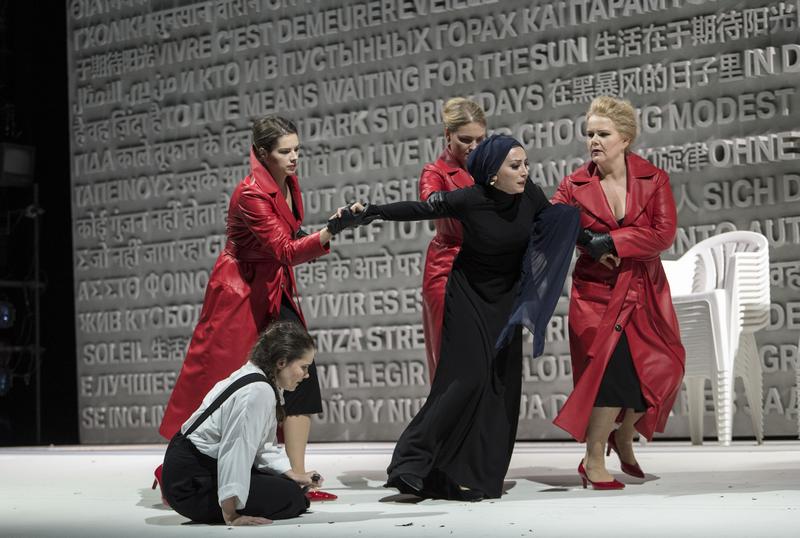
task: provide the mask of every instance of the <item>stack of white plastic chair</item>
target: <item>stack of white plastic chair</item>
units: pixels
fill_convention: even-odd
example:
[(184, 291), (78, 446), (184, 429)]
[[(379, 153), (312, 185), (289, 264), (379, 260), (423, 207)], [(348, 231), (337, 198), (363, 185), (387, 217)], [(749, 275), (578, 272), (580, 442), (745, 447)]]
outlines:
[(770, 294), (768, 243), (763, 235), (746, 231), (736, 231), (722, 234), (702, 241), (686, 252), (678, 261), (663, 261), (680, 327), (682, 342), (686, 350), (686, 380), (691, 439), (693, 444), (702, 444), (705, 403), (705, 379), (711, 379), (714, 398), (718, 441), (723, 445), (729, 445), (732, 440), (734, 388), (735, 377), (742, 377), (755, 436), (760, 444), (763, 440), (763, 403), (762, 370), (754, 333), (767, 325), (769, 320)]

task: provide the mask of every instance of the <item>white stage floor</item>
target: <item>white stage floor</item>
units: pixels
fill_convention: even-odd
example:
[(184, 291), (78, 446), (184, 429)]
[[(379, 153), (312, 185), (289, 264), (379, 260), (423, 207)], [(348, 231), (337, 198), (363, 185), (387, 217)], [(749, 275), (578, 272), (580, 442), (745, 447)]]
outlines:
[(638, 448), (640, 464), (648, 474), (644, 482), (619, 473), (616, 458), (609, 459), (609, 468), (629, 487), (613, 492), (582, 490), (576, 471), (582, 449), (575, 443), (518, 443), (507, 478), (507, 493), (502, 499), (471, 503), (424, 500), (398, 495), (382, 487), (393, 444), (387, 443), (316, 444), (309, 447), (309, 466), (326, 476), (325, 489), (340, 495), (338, 501), (312, 504), (312, 512), (297, 519), (281, 521), (259, 528), (234, 528), (187, 524), (185, 519), (161, 505), (159, 494), (151, 490), (152, 472), (163, 456), (164, 445), (0, 449), (0, 537), (141, 537), (270, 536), (315, 537), (399, 536), (413, 538), (424, 536), (643, 537), (800, 537), (800, 442), (769, 442), (761, 446), (741, 441), (726, 449), (713, 443), (694, 448), (687, 443), (657, 442)]

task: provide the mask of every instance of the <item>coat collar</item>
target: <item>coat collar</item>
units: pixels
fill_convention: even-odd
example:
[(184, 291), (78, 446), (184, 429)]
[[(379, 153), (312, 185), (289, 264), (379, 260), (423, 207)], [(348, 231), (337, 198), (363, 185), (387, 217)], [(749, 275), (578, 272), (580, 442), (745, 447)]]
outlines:
[(437, 167), (444, 171), (451, 179), (457, 187), (462, 188), (471, 186), (475, 183), (469, 173), (463, 168), (461, 166), (452, 154), (448, 146), (444, 150), (440, 155), (435, 163)]
[[(645, 208), (647, 203), (658, 187), (656, 179), (660, 170), (645, 159), (629, 151), (626, 155), (627, 183), (626, 208), (623, 224), (628, 224), (633, 222)], [(620, 227), (615, 218), (600, 184), (600, 178), (598, 167), (591, 161), (582, 166), (571, 175), (570, 179), (575, 186), (573, 191), (575, 198), (580, 204), (583, 209), (605, 223), (612, 230)]]
[(297, 176), (289, 176), (287, 180), (288, 186), (291, 193), (292, 202), (296, 209), (297, 219), (289, 207), (284, 196), (279, 193), (279, 189), (276, 182), (269, 172), (257, 158), (251, 148), (250, 157), (251, 177), (262, 191), (270, 196), (274, 199), (280, 215), (295, 231), (300, 225), (304, 216), (304, 211), (299, 186), (299, 182)]

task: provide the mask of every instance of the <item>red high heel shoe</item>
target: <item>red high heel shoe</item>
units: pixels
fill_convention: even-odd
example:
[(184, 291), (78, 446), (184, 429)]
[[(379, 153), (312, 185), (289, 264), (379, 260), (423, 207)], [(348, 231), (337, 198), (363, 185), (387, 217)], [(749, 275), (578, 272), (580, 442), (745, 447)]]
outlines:
[(583, 464), (583, 459), (581, 461), (578, 468), (578, 473), (582, 480), (583, 488), (587, 489), (587, 483), (592, 485), (593, 490), (613, 490), (624, 489), (625, 485), (615, 479), (611, 481), (599, 482), (595, 482), (589, 479)]
[(624, 473), (637, 478), (645, 478), (645, 474), (638, 464), (629, 464), (623, 461), (619, 450), (616, 444), (615, 436), (616, 430), (612, 430), (607, 441), (607, 445), (606, 456), (609, 456), (612, 450), (616, 453), (620, 461), (621, 469)]
[(310, 490), (304, 493), (309, 501), (330, 501), (337, 500), (338, 496), (334, 494), (320, 490)]
[(155, 479), (151, 487), (151, 489), (155, 490), (157, 485), (161, 494), (161, 498), (163, 505), (169, 508), (170, 507), (169, 503), (163, 495), (163, 490), (161, 486), (162, 480), (163, 464), (160, 464), (154, 471), (154, 475)]

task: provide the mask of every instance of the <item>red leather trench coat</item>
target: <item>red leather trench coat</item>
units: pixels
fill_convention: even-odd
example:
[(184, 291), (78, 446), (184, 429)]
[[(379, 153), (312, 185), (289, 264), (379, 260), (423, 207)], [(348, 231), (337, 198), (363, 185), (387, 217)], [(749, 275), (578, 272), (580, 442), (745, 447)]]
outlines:
[(685, 352), (680, 340), (679, 328), (660, 254), (671, 245), (676, 232), (677, 218), (675, 205), (667, 173), (636, 154), (628, 153), (626, 159), (628, 179), (625, 217), (619, 226), (601, 187), (597, 166), (590, 162), (562, 180), (551, 202), (570, 204), (581, 209), (581, 226), (597, 232), (610, 232), (622, 264), (611, 271), (582, 251), (574, 269), (569, 311), (569, 330), (574, 388), (554, 422), (580, 442), (584, 441), (590, 416), (605, 369), (623, 330), (627, 336), (633, 361), (647, 406), (646, 412), (636, 425), (636, 429), (649, 440), (656, 431), (663, 431), (683, 379)]
[(291, 210), (273, 178), (251, 151), (250, 159), (251, 173), (234, 189), (228, 210), (226, 247), (217, 260), (207, 285), (202, 310), (180, 373), (166, 409), (159, 431), (163, 437), (170, 439), (197, 408), (213, 385), (243, 365), (260, 331), (279, 315), (282, 297), (287, 295), (302, 321), (302, 313), (294, 300), (296, 285), (292, 266), (314, 259), (328, 252), (330, 247), (320, 245), (319, 232), (295, 239), (304, 214), (298, 180), (294, 175), (287, 179), (295, 212)]
[[(433, 381), (439, 358), (444, 306), (445, 287), (455, 258), (459, 251), (462, 243), (462, 226), (458, 219), (447, 219), (435, 220), (436, 233), (427, 250), (422, 289), (423, 307), (423, 327), (429, 375), (429, 381)], [(447, 147), (435, 162), (424, 165), (419, 182), (420, 201), (425, 201), (432, 193), (442, 191), (451, 191), (473, 185), (474, 181), (467, 171), (461, 167), (452, 155)]]

